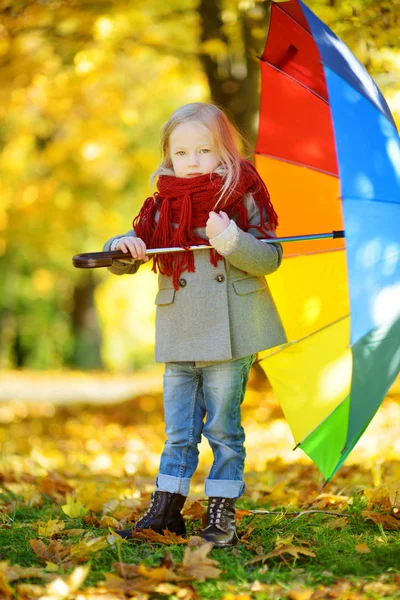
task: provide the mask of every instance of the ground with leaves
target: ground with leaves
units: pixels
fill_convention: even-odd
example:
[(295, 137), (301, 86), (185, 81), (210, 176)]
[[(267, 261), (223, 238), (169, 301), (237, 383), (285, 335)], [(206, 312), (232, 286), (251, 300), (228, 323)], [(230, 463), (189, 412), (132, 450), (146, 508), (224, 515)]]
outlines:
[[(291, 434), (269, 387), (253, 373), (242, 414), (247, 436), (246, 492), (237, 505), (238, 545), (229, 549), (214, 549), (198, 537), (206, 506), (203, 485), (212, 458), (206, 443), (201, 446), (200, 462), (184, 512), (189, 537), (140, 532), (132, 542), (120, 539), (115, 530), (128, 528), (148, 505), (164, 439), (161, 392), (151, 379), (151, 393), (144, 393), (143, 379), (130, 400), (117, 403), (67, 403), (49, 399), (40, 401), (32, 378), (32, 402), (3, 399), (0, 405), (0, 517), (0, 598), (63, 600), (149, 598), (248, 600), (290, 599), (297, 600), (384, 598), (400, 598), (400, 464), (397, 434), (400, 411), (397, 397), (388, 397), (351, 457), (325, 488), (316, 467), (297, 449), (294, 453)], [(92, 387), (100, 392), (118, 381), (101, 374), (92, 376)], [(49, 376), (45, 384), (56, 389), (58, 378)], [(71, 390), (79, 376), (70, 374)]]

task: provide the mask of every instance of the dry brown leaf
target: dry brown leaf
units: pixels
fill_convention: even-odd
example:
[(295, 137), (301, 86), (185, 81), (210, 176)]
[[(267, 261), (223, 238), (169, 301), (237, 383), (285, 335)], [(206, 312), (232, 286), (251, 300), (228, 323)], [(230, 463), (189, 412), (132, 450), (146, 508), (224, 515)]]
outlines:
[(53, 471), (48, 473), (46, 477), (40, 478), (38, 482), (38, 490), (43, 493), (55, 499), (64, 498), (68, 493), (72, 493), (73, 489), (71, 485), (55, 471)]
[(387, 514), (376, 513), (367, 511), (362, 511), (362, 516), (367, 519), (371, 520), (378, 525), (381, 525), (384, 529), (391, 530), (400, 530), (400, 521), (392, 516)]
[(182, 566), (182, 572), (186, 575), (198, 581), (204, 581), (209, 578), (218, 578), (221, 572), (221, 569), (217, 567), (218, 561), (206, 557), (213, 547), (213, 543), (205, 543), (193, 550), (189, 547), (185, 549), (185, 551)]
[(70, 559), (71, 547), (70, 543), (65, 546), (58, 540), (51, 540), (49, 545), (46, 546), (41, 540), (31, 539), (29, 541), (32, 548), (36, 555), (46, 562), (51, 562), (59, 565), (63, 565), (64, 569), (73, 565), (73, 563)]
[(202, 520), (203, 516), (207, 513), (206, 512), (200, 501), (196, 500), (196, 501), (192, 502), (188, 507), (183, 509), (182, 513), (185, 518), (186, 516), (188, 520), (191, 521), (198, 519)]
[[(263, 563), (270, 558), (276, 557), (280, 557), (285, 561), (284, 555), (288, 554), (292, 556), (297, 559), (300, 558), (300, 554), (311, 557), (315, 557), (315, 553), (307, 548), (303, 546), (295, 546), (292, 544), (293, 536), (289, 536), (288, 538), (279, 538), (277, 539), (275, 548), (272, 552), (265, 554), (260, 555), (250, 560), (245, 563), (246, 565), (250, 564), (254, 564), (258, 562), (262, 562)], [(307, 541), (302, 543), (307, 544)]]
[(350, 497), (325, 493), (320, 494), (308, 504), (310, 506), (314, 509), (318, 509), (320, 510), (332, 507), (338, 510), (342, 510), (346, 509), (353, 499)]
[(6, 577), (8, 582), (12, 582), (17, 580), (31, 578), (37, 578), (39, 579), (47, 576), (41, 568), (33, 567), (23, 567), (17, 564), (15, 564), (6, 568)]
[(100, 522), (95, 514), (96, 513), (91, 512), (87, 515), (84, 515), (82, 518), (83, 522), (89, 526), (94, 526), (98, 527), (100, 526)]
[(395, 508), (400, 509), (400, 481), (396, 481), (394, 482), (380, 485), (375, 490), (364, 490), (364, 494), (369, 501), (368, 508), (378, 507), (388, 512)]
[(145, 530), (138, 531), (132, 530), (132, 539), (143, 540), (148, 542), (152, 542), (159, 543), (165, 545), (176, 545), (187, 544), (188, 540), (174, 533), (164, 529), (164, 534), (157, 533), (151, 529), (143, 529)]
[(114, 562), (112, 566), (117, 572), (119, 574), (123, 577), (127, 579), (138, 577), (138, 566), (135, 564), (118, 562)]
[(329, 520), (324, 526), (325, 528), (330, 529), (341, 529), (346, 528), (349, 522), (349, 519), (346, 517), (333, 518), (328, 516)]

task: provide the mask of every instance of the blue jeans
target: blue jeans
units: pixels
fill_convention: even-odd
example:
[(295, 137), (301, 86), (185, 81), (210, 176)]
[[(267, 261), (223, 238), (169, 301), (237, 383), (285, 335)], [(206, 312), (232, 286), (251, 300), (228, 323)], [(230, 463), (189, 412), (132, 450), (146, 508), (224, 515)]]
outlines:
[(164, 377), (164, 411), (167, 439), (161, 456), (160, 467), (157, 479), (157, 490), (188, 495), (191, 478), (198, 464), (198, 446), (202, 433), (208, 440), (213, 452), (213, 463), (208, 477), (205, 482), (205, 494), (210, 497), (238, 498), (243, 494), (245, 486), (243, 479), (244, 462), (246, 454), (244, 446), (245, 434), (241, 422), (241, 406), (244, 396), (250, 369), (256, 355), (252, 355), (235, 360), (215, 363), (211, 366), (196, 366), (196, 362), (166, 362)]

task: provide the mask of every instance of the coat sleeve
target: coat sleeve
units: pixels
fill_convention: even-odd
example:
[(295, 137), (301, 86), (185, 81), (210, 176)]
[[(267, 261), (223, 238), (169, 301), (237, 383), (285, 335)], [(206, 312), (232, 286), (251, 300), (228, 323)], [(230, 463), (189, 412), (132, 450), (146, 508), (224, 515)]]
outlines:
[[(114, 274), (118, 275), (129, 274), (135, 274), (143, 263), (144, 262), (140, 260), (132, 261), (132, 263), (124, 263), (118, 260), (113, 260), (112, 265), (106, 268)], [(103, 247), (103, 251), (110, 251), (110, 248), (113, 241), (125, 237), (137, 237), (133, 229), (124, 234), (120, 234), (113, 237), (106, 241)]]
[[(234, 266), (254, 276), (261, 276), (270, 274), (278, 269), (282, 261), (283, 251), (281, 244), (270, 244), (262, 242), (257, 239), (265, 237), (255, 228), (261, 224), (258, 208), (252, 196), (250, 195), (243, 198), (248, 211), (249, 223), (249, 227), (246, 233), (238, 227), (235, 222), (231, 220), (230, 226), (221, 234), (211, 239), (210, 242), (215, 249), (224, 256), (224, 258)], [(271, 231), (269, 235), (276, 237), (275, 231)]]

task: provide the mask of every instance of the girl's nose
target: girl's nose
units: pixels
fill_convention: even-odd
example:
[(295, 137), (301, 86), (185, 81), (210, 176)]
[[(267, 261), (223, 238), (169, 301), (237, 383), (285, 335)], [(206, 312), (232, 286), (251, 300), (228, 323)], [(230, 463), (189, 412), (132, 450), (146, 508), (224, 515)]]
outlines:
[(191, 155), (189, 159), (189, 167), (193, 167), (198, 166), (199, 162), (198, 157), (197, 155)]

